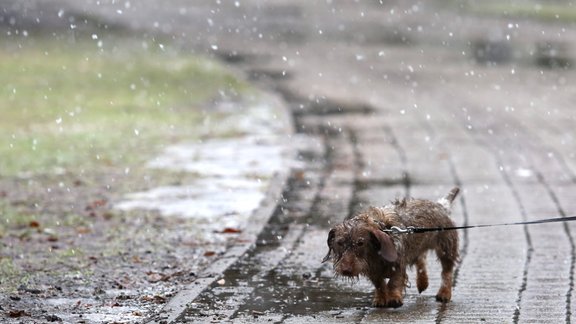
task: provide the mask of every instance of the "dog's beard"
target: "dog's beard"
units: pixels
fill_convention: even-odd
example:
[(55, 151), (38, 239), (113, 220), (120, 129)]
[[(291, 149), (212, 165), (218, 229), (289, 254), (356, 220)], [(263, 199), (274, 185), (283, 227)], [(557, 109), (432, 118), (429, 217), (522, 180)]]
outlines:
[(368, 264), (365, 260), (361, 259), (356, 259), (356, 265), (355, 269), (358, 272), (350, 276), (351, 275), (344, 275), (339, 271), (341, 260), (339, 257), (333, 264), (334, 274), (334, 278), (341, 279), (350, 283), (354, 284), (359, 281), (361, 276), (367, 276), (368, 270)]
[(355, 284), (359, 282), (360, 280), (360, 274), (355, 276), (345, 276), (335, 272), (334, 277), (335, 279), (339, 279), (344, 281), (350, 284)]

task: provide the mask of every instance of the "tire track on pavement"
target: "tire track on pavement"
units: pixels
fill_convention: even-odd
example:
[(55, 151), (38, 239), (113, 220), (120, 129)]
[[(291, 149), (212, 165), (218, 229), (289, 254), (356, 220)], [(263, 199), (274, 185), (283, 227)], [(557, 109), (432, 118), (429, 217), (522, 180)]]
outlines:
[[(472, 118), (468, 120), (462, 120), (462, 125), (468, 124), (472, 126), (467, 130), (474, 133), (472, 137), (477, 141), (478, 145), (483, 147), (491, 153), (496, 162), (500, 166), (499, 170), (503, 180), (510, 191), (519, 210), (521, 217), (521, 221), (527, 221), (527, 217), (526, 210), (517, 188), (511, 180), (509, 174), (503, 166), (505, 165), (499, 153), (500, 147), (493, 145), (489, 140), (485, 139), (481, 133), (473, 130), (481, 128), (472, 124), (472, 120), (476, 118)], [(522, 271), (522, 277), (520, 286), (517, 291), (516, 307), (515, 308), (512, 319), (514, 323), (518, 323), (520, 316), (520, 305), (522, 300), (522, 296), (527, 287), (528, 273), (533, 253), (533, 245), (530, 233), (526, 225), (522, 226), (524, 235), (527, 245), (527, 250)]]
[[(522, 285), (518, 293), (517, 307), (513, 319), (515, 323), (541, 319), (544, 312), (549, 320), (563, 320), (570, 323), (571, 311), (571, 297), (573, 289), (574, 251), (574, 242), (568, 226), (565, 222), (561, 225), (540, 225), (530, 228), (524, 225), (529, 245)], [(502, 173), (506, 175), (507, 182), (515, 189), (515, 200), (521, 204), (523, 218), (528, 221), (528, 214), (527, 205), (534, 204), (532, 199), (521, 196), (533, 195), (534, 190), (549, 198), (543, 200), (540, 195), (536, 204), (538, 210), (545, 208), (553, 208), (562, 216), (566, 215), (551, 187), (546, 181), (544, 176), (534, 162), (534, 158), (540, 152), (545, 152), (547, 147), (543, 144), (532, 134), (528, 134), (516, 119), (503, 117), (500, 121), (505, 121), (509, 126), (504, 129), (493, 130), (494, 136), (504, 139), (502, 143), (507, 146), (516, 145), (526, 145), (526, 154), (522, 156), (524, 160), (518, 161), (517, 157), (493, 144), (489, 145), (485, 139), (483, 140), (491, 149), (494, 155), (498, 157)], [(544, 270), (548, 264), (556, 262), (552, 257), (554, 253), (539, 252), (548, 249), (547, 242), (553, 242), (548, 230), (561, 227), (568, 242), (570, 253), (569, 280), (565, 304), (562, 308), (565, 315), (559, 316), (560, 308), (553, 305), (544, 310), (537, 307), (539, 298), (553, 297), (558, 288), (553, 285), (547, 288), (541, 289), (538, 282), (552, 277), (548, 270)], [(525, 166), (529, 170), (534, 170), (537, 185), (540, 189), (529, 183), (518, 181), (518, 176), (514, 177), (510, 174), (511, 165), (520, 171)], [(560, 287), (565, 286), (559, 282)], [(570, 171), (565, 169), (564, 172)]]
[[(572, 317), (572, 296), (574, 289), (574, 272), (576, 268), (576, 259), (575, 254), (576, 248), (574, 240), (569, 227), (567, 223), (562, 223), (563, 230), (565, 234), (569, 240), (571, 253), (571, 257), (569, 271), (569, 286), (566, 293), (566, 311), (565, 322), (570, 324)], [(556, 206), (559, 214), (562, 217), (566, 217), (567, 215), (558, 197), (550, 185), (545, 179), (541, 172), (538, 171), (537, 174), (538, 181), (544, 186), (548, 194)]]
[[(289, 253), (270, 273), (269, 283), (279, 282), (286, 283), (274, 290), (272, 295), (265, 297), (276, 301), (282, 305), (273, 310), (286, 314), (299, 316), (309, 313), (311, 308), (320, 311), (328, 311), (332, 307), (341, 305), (339, 301), (332, 299), (331, 284), (326, 281), (332, 278), (322, 276), (322, 271), (327, 267), (321, 264), (321, 260), (326, 251), (326, 242), (327, 228), (330, 220), (347, 216), (347, 207), (351, 198), (350, 185), (351, 180), (346, 180), (347, 176), (341, 173), (353, 173), (347, 162), (343, 161), (350, 156), (338, 148), (348, 145), (349, 138), (344, 134), (335, 138), (326, 139), (326, 142), (330, 152), (324, 182), (317, 194), (317, 198), (307, 214), (297, 221), (305, 227)], [(260, 303), (248, 303), (241, 307), (239, 313), (262, 307)], [(267, 287), (257, 290), (251, 300), (256, 301), (261, 294), (266, 294)], [(270, 311), (270, 309), (261, 309), (260, 312)]]
[[(461, 190), (458, 198), (462, 212), (463, 220), (461, 225), (466, 227), (469, 223), (469, 218), (466, 203), (465, 188), (456, 169), (456, 165), (454, 161), (453, 154), (436, 132), (429, 118), (423, 119), (420, 118), (419, 122), (428, 134), (431, 140), (435, 139), (435, 141), (438, 145), (440, 151), (447, 155), (446, 162), (447, 160), (450, 175), (455, 186), (459, 187)], [(454, 271), (453, 280), (453, 288), (457, 288), (461, 267), (465, 260), (468, 252), (469, 244), (469, 237), (468, 229), (460, 231), (464, 234), (461, 235), (460, 259)], [(438, 308), (438, 312), (436, 316), (435, 323), (442, 323), (447, 307), (441, 303)]]
[[(548, 196), (551, 208), (556, 210), (556, 214), (549, 217), (565, 217), (567, 214), (558, 197), (547, 179), (545, 172), (547, 171), (556, 178), (559, 173), (574, 183), (576, 178), (575, 174), (568, 166), (562, 155), (549, 145), (541, 140), (534, 132), (528, 132), (525, 126), (516, 119), (504, 117), (509, 124), (514, 126), (514, 132), (511, 133), (510, 128), (506, 129), (507, 133), (506, 138), (513, 139), (520, 138), (524, 140), (516, 144), (526, 144), (526, 149), (525, 162), (527, 166), (527, 170), (533, 170), (535, 180), (540, 187), (542, 187), (543, 195)], [(574, 289), (574, 272), (576, 265), (576, 248), (573, 237), (568, 223), (562, 223), (561, 225), (553, 226), (548, 226), (542, 231), (543, 225), (530, 229), (536, 233), (545, 232), (540, 235), (547, 235), (546, 230), (561, 227), (564, 234), (568, 242), (570, 256), (568, 274), (568, 286), (565, 296), (564, 314), (563, 318), (566, 323), (571, 322), (572, 312), (572, 296)], [(528, 311), (532, 314), (522, 320), (538, 320), (542, 314), (542, 311), (532, 308), (535, 306), (528, 306)], [(559, 320), (562, 318), (557, 315), (556, 307), (548, 307), (546, 311), (549, 319)], [(548, 152), (547, 158), (555, 160), (558, 163), (550, 170), (550, 163), (538, 163), (538, 161), (545, 162), (543, 152)], [(541, 296), (550, 295), (558, 288), (554, 287), (545, 291), (536, 291), (535, 293)], [(547, 255), (539, 258), (544, 260), (542, 264), (547, 264), (556, 260)], [(536, 250), (547, 248), (544, 246), (540, 247), (535, 247)], [(554, 253), (559, 248), (553, 247)], [(540, 246), (543, 240), (538, 240)], [(550, 156), (549, 152), (556, 152)], [(539, 215), (539, 217), (547, 217), (544, 215)], [(542, 169), (545, 165), (547, 169)]]
[[(546, 163), (537, 163), (544, 162), (546, 158), (555, 160), (557, 162), (556, 169), (560, 170), (562, 175), (567, 177), (571, 183), (576, 183), (576, 174), (569, 166), (564, 155), (559, 152), (549, 141), (544, 141), (533, 132), (528, 132), (525, 126), (516, 120), (511, 120), (522, 133), (522, 138), (526, 139), (527, 144), (530, 149), (528, 157), (530, 165), (530, 169), (535, 170), (537, 180), (540, 185), (544, 187), (547, 194), (553, 202), (558, 214), (562, 217), (566, 217), (567, 215), (562, 203), (558, 196), (547, 179), (542, 169), (539, 165), (546, 165)], [(568, 223), (562, 223), (563, 232), (569, 240), (570, 252), (569, 285), (566, 294), (566, 310), (565, 319), (566, 323), (570, 323), (572, 318), (572, 296), (574, 292), (574, 272), (576, 269), (576, 247), (573, 234)], [(555, 128), (556, 126), (549, 123), (545, 123), (544, 128), (540, 133), (545, 132), (546, 128)], [(547, 152), (546, 157), (543, 156), (542, 152)]]

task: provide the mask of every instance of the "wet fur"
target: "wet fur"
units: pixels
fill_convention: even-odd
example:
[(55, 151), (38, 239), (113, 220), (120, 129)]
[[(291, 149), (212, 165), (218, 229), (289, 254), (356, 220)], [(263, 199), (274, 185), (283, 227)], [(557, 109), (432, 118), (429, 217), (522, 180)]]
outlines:
[(437, 202), (419, 199), (405, 199), (397, 200), (384, 207), (373, 207), (335, 226), (330, 230), (327, 241), (329, 250), (323, 261), (332, 260), (335, 273), (339, 276), (350, 278), (364, 276), (371, 280), (375, 287), (373, 306), (380, 307), (402, 307), (404, 289), (408, 280), (406, 267), (416, 266), (417, 278), (417, 288), (420, 293), (428, 288), (428, 279), (426, 267), (426, 255), (429, 250), (434, 250), (442, 266), (442, 284), (435, 298), (441, 302), (447, 302), (451, 300), (453, 270), (458, 258), (458, 233), (454, 231), (446, 231), (411, 234), (392, 234), (381, 231), (394, 226), (404, 228), (408, 226), (421, 227), (444, 227), (455, 226), (449, 216), (451, 205), (460, 190), (455, 188)]

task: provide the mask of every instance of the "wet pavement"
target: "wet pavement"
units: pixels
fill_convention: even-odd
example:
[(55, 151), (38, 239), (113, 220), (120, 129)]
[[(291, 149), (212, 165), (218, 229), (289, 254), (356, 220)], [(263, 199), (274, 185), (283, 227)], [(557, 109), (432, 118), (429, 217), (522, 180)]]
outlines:
[[(461, 232), (461, 260), (456, 271), (452, 303), (438, 304), (433, 296), (439, 284), (439, 265), (429, 257), (430, 289), (419, 295), (414, 285), (407, 287), (404, 306), (398, 309), (370, 308), (372, 286), (364, 280), (353, 283), (335, 278), (329, 265), (320, 263), (327, 250), (325, 241), (328, 227), (368, 205), (382, 205), (395, 198), (405, 196), (437, 198), (456, 185), (463, 189), (452, 214), (458, 225), (523, 221), (576, 214), (576, 156), (574, 98), (574, 70), (543, 64), (536, 48), (543, 42), (562, 42), (563, 55), (573, 57), (574, 26), (562, 22), (548, 23), (520, 18), (484, 16), (431, 1), (322, 1), (199, 1), (170, 1), (113, 1), (64, 1), (71, 9), (99, 14), (112, 24), (125, 23), (138, 30), (170, 36), (185, 49), (223, 59), (265, 89), (282, 95), (291, 110), (297, 134), (287, 140), (294, 146), (298, 166), (291, 169), (285, 182), (280, 183), (276, 203), (266, 207), (265, 227), (253, 236), (255, 243), (249, 249), (231, 250), (150, 320), (157, 323), (254, 322), (296, 323), (313, 322), (488, 322), (492, 323), (571, 322), (575, 311), (574, 273), (576, 261), (576, 223), (472, 229)], [(478, 46), (485, 40), (504, 46), (494, 52), (486, 48), (478, 55)]]

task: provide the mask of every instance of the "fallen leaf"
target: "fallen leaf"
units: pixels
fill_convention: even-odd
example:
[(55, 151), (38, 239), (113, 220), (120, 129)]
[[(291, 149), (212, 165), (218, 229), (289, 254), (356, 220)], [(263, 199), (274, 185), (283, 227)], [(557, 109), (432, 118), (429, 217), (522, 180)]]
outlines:
[(76, 228), (76, 232), (79, 234), (89, 234), (91, 231), (91, 229), (87, 227), (83, 226), (80, 226)]
[(103, 199), (99, 199), (92, 202), (89, 206), (90, 207), (93, 209), (104, 206), (107, 204), (107, 200)]
[(153, 302), (159, 304), (166, 303), (166, 298), (158, 295), (152, 296), (146, 295), (141, 298), (141, 301), (149, 302)]
[(294, 178), (300, 181), (304, 180), (305, 178), (305, 172), (301, 170), (297, 170), (299, 171), (294, 172)]
[(18, 318), (24, 316), (28, 316), (30, 315), (23, 310), (11, 310), (8, 312), (8, 316), (12, 318)]
[(29, 226), (33, 228), (38, 228), (40, 227), (40, 223), (38, 221), (34, 220), (32, 221), (30, 221)]
[(204, 254), (205, 257), (210, 257), (215, 255), (217, 253), (213, 251), (206, 251)]
[(139, 299), (142, 301), (148, 302), (153, 300), (153, 297), (151, 296), (146, 295), (144, 296), (143, 296)]
[(148, 279), (147, 277), (148, 282), (155, 283), (163, 280), (164, 276), (163, 274), (157, 273), (147, 273), (148, 277)]
[(158, 295), (155, 295), (154, 298), (154, 302), (158, 304), (166, 303), (166, 298)]
[(137, 316), (143, 316), (143, 314), (139, 311), (134, 311), (133, 310), (132, 315)]
[(183, 275), (184, 273), (184, 271), (177, 271), (170, 274), (164, 276), (161, 280), (162, 281), (168, 281), (173, 278), (179, 276)]
[(47, 239), (48, 242), (57, 242), (59, 240), (58, 237), (54, 236), (49, 236)]
[(95, 200), (88, 204), (85, 208), (86, 211), (90, 211), (89, 215), (93, 217), (94, 216), (95, 216), (94, 210), (100, 207), (102, 207), (106, 205), (107, 204), (107, 200), (103, 199), (97, 199), (99, 200)]
[(142, 263), (142, 262), (141, 258), (137, 255), (133, 255), (135, 256), (132, 256), (132, 262), (135, 263)]
[(220, 233), (227, 234), (234, 234), (241, 233), (242, 231), (241, 229), (233, 228), (226, 228)]

